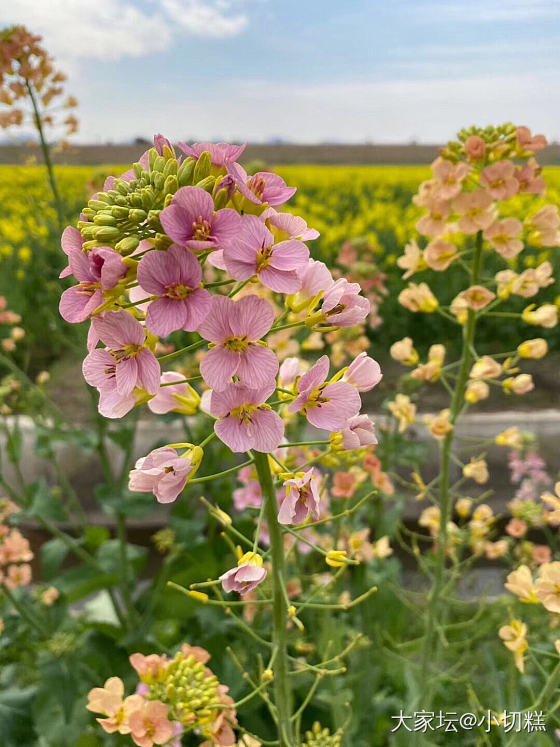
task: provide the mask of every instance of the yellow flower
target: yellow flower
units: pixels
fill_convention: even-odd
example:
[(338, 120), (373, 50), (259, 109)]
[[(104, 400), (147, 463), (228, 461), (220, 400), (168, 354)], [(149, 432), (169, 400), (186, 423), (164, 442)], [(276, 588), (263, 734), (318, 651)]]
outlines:
[(394, 401), (389, 402), (388, 405), (389, 409), (393, 415), (399, 422), (399, 432), (402, 433), (414, 422), (416, 414), (416, 406), (412, 403), (407, 395), (397, 394)]
[(453, 430), (453, 424), (449, 421), (450, 413), (450, 409), (444, 409), (436, 416), (426, 416), (425, 421), (431, 435), (438, 440), (445, 438), (445, 436)]
[(551, 612), (560, 613), (560, 562), (545, 563), (539, 567), (539, 574), (535, 585), (536, 595), (545, 608)]
[(505, 588), (518, 597), (522, 602), (529, 603), (538, 603), (535, 587), (533, 580), (532, 574), (528, 566), (524, 565), (520, 565), (517, 569), (510, 573), (507, 577)]
[(467, 478), (472, 479), (479, 484), (483, 484), (487, 482), (489, 478), (487, 463), (484, 459), (477, 459), (473, 457), (468, 464), (463, 467), (463, 475)]
[(527, 627), (521, 620), (513, 619), (510, 625), (502, 626), (499, 630), (499, 636), (504, 641), (504, 645), (513, 653), (516, 667), (522, 674), (524, 671), (524, 664), (523, 653), (528, 649), (528, 644), (526, 639), (527, 631)]

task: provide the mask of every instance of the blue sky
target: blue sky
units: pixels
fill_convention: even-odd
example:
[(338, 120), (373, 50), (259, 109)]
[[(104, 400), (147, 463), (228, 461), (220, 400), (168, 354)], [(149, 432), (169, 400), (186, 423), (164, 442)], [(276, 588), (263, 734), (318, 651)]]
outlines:
[(461, 125), (490, 123), (511, 119), (560, 140), (560, 0), (103, 0), (15, 0), (0, 7), (0, 24), (21, 22), (44, 36), (45, 43), (70, 75), (69, 88), (80, 99), (81, 142), (124, 141), (160, 130), (173, 139), (189, 138), (264, 141), (275, 137), (297, 142), (408, 142), (439, 142), (450, 138)]

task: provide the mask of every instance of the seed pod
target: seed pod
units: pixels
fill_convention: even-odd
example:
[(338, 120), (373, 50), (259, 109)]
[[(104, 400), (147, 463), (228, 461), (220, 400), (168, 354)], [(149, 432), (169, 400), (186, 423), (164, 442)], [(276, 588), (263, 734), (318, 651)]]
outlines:
[(194, 174), (193, 181), (196, 185), (198, 182), (203, 180), (210, 175), (211, 167), (211, 157), (209, 151), (205, 151), (198, 157), (194, 170)]

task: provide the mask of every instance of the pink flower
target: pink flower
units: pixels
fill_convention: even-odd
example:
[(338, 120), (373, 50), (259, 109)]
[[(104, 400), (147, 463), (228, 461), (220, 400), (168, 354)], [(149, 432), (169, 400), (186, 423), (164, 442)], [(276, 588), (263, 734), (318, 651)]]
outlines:
[(357, 356), (344, 373), (343, 380), (355, 386), (358, 391), (370, 391), (380, 382), (383, 377), (379, 363), (369, 356), (364, 351)]
[(545, 136), (541, 134), (532, 136), (530, 129), (525, 126), (521, 126), (517, 128), (517, 140), (520, 147), (525, 151), (529, 151), (534, 153), (539, 151), (546, 147), (547, 143), (547, 140)]
[(288, 240), (275, 244), (273, 235), (258, 217), (251, 215), (244, 215), (239, 233), (224, 250), (223, 258), (226, 269), (234, 279), (244, 281), (256, 275), (264, 285), (279, 293), (295, 293), (301, 288), (301, 282), (296, 271), (306, 265), (309, 258), (309, 250), (300, 240)]
[(483, 234), (484, 238), (488, 240), (495, 250), (505, 259), (511, 259), (519, 254), (523, 248), (523, 243), (518, 237), (521, 235), (523, 227), (521, 222), (515, 218), (506, 218), (494, 223), (485, 230)]
[(302, 375), (305, 371), (301, 361), (296, 357), (287, 357), (282, 363), (279, 370), (279, 383), (282, 388), (286, 388), (295, 383), (296, 379)]
[(127, 268), (119, 254), (114, 249), (107, 247), (98, 247), (85, 254), (82, 249), (83, 239), (79, 231), (72, 227), (67, 227), (63, 233), (61, 242), (63, 250), (69, 257), (69, 265), (61, 272), (60, 277), (65, 277), (71, 274), (79, 281), (78, 285), (72, 287), (64, 291), (60, 301), (59, 310), (62, 317), (67, 321), (73, 323), (81, 322), (88, 318), (93, 311), (106, 301), (102, 291), (114, 288), (126, 274)]
[(314, 298), (319, 292), (328, 290), (334, 283), (332, 275), (327, 266), (322, 262), (314, 260), (310, 258), (306, 264), (297, 271), (301, 284), (299, 294), (307, 298)]
[(223, 167), (229, 162), (235, 162), (242, 154), (246, 147), (246, 144), (240, 145), (233, 145), (226, 143), (212, 143), (208, 142), (194, 143), (190, 145), (180, 141), (177, 146), (186, 154), (198, 160), (203, 152), (209, 152), (212, 164), (218, 167)]
[(164, 337), (176, 330), (195, 331), (208, 314), (211, 304), (211, 294), (204, 288), (199, 287), (202, 279), (202, 272), (199, 262), (190, 250), (173, 244), (165, 251), (149, 251), (139, 262), (137, 276), (138, 282), (147, 295), (158, 296), (148, 306), (146, 317), (146, 327), (155, 334)]
[(294, 478), (289, 479), (284, 482), (285, 491), (278, 516), (279, 524), (301, 524), (311, 513), (316, 520), (320, 515), (320, 498), (318, 488), (318, 478), (313, 468), (305, 472), (298, 473)]
[(129, 656), (129, 660), (131, 665), (136, 671), (141, 681), (147, 680), (158, 675), (158, 673), (166, 667), (168, 662), (166, 654), (161, 655), (153, 654), (146, 655), (139, 653), (135, 653)]
[(263, 211), (259, 217), (261, 221), (265, 222), (273, 234), (276, 242), (283, 241), (289, 239), (297, 239), (303, 241), (312, 240), (318, 238), (320, 234), (317, 230), (308, 228), (306, 221), (302, 218), (286, 212), (277, 212), (274, 208), (270, 207)]
[(361, 448), (365, 446), (373, 445), (377, 444), (377, 439), (375, 433), (375, 427), (368, 415), (364, 414), (349, 418), (342, 430), (343, 443), (344, 449), (349, 450)]
[(361, 400), (356, 388), (347, 382), (339, 381), (332, 383), (325, 383), (329, 370), (329, 359), (325, 354), (317, 362), (297, 383), (298, 396), (289, 406), (289, 412), (297, 412), (301, 411), (312, 425), (328, 431), (335, 432), (343, 428), (348, 419), (358, 414), (361, 406)]
[(250, 562), (246, 562), (236, 567), (231, 569), (219, 577), (223, 587), (225, 593), (236, 592), (243, 595), (252, 591), (263, 581), (267, 574), (267, 570), (262, 567), (262, 560), (261, 564)]
[(237, 488), (233, 493), (233, 502), (236, 510), (241, 511), (245, 510), (248, 506), (259, 507), (262, 505), (262, 493), (259, 481), (256, 478), (250, 465), (239, 471), (238, 476), (239, 481), (242, 483), (243, 487)]
[(256, 204), (262, 204), (266, 203), (271, 206), (275, 206), (283, 204), (293, 196), (297, 190), (294, 188), (287, 187), (285, 181), (279, 175), (269, 172), (258, 172), (249, 178), (248, 174), (243, 167), (236, 163), (227, 163), (226, 166), (228, 173), (233, 179), (238, 189), (247, 199)]
[(152, 745), (165, 745), (174, 735), (174, 731), (173, 724), (168, 720), (169, 707), (159, 700), (146, 701), (142, 708), (136, 710), (131, 713), (128, 720), (131, 733), (130, 735), (135, 744), (139, 747), (152, 747)]
[(99, 411), (108, 417), (119, 417), (133, 407), (135, 401), (133, 395), (135, 388), (143, 388), (150, 394), (156, 394), (159, 389), (160, 367), (153, 353), (145, 345), (145, 331), (141, 324), (128, 312), (123, 310), (115, 312), (109, 312), (92, 320), (92, 328), (95, 336), (108, 346), (104, 349), (93, 349), (84, 361), (82, 369), (84, 377), (88, 384), (97, 388), (100, 393)]
[(360, 295), (361, 288), (358, 283), (350, 283), (344, 278), (339, 278), (334, 284), (327, 289), (324, 295), (321, 309), (327, 323), (340, 327), (350, 327), (363, 321), (370, 312), (370, 301)]
[(148, 402), (148, 406), (151, 411), (156, 414), (163, 414), (171, 412), (179, 412), (185, 414), (191, 415), (195, 413), (200, 403), (200, 398), (196, 391), (191, 387), (189, 383), (184, 381), (185, 378), (183, 374), (173, 371), (168, 371), (161, 374), (160, 388), (156, 395)]
[(139, 459), (135, 465), (135, 469), (131, 470), (129, 477), (129, 490), (136, 492), (152, 492), (160, 503), (169, 503), (175, 501), (184, 488), (189, 478), (193, 476), (200, 464), (202, 457), (202, 452), (199, 447), (194, 447), (180, 456), (174, 448), (167, 446), (152, 450), (147, 456)]
[(275, 450), (282, 441), (284, 434), (284, 425), (280, 416), (264, 403), (275, 390), (277, 384), (273, 381), (266, 385), (252, 389), (240, 383), (228, 383), (223, 390), (211, 392), (210, 413), (217, 418), (214, 429), (218, 437), (234, 452), (244, 452), (250, 449), (267, 453)]
[(274, 320), (274, 310), (269, 302), (254, 295), (248, 295), (237, 301), (221, 296), (214, 296), (209, 314), (197, 330), (201, 336), (215, 345), (204, 357), (200, 365), (200, 372), (210, 387), (219, 390), (228, 386), (232, 376), (237, 375), (240, 381), (248, 386), (261, 387), (268, 384), (275, 377), (278, 370), (278, 361), (273, 351), (256, 342), (269, 331)]
[(179, 189), (175, 194), (169, 206), (162, 211), (159, 217), (166, 234), (176, 243), (189, 248), (195, 251), (214, 250), (225, 247), (231, 239), (235, 237), (239, 229), (240, 217), (235, 210), (225, 208), (214, 212), (214, 203), (212, 198), (204, 189), (194, 186), (187, 186)]
[(501, 161), (485, 167), (480, 176), (480, 184), (487, 189), (492, 198), (496, 200), (503, 200), (508, 199), (517, 193), (519, 186), (517, 179), (515, 179), (515, 165), (510, 161)]
[(447, 231), (447, 224), (446, 220), (451, 212), (450, 204), (449, 200), (437, 199), (429, 199), (426, 205), (429, 211), (428, 215), (423, 216), (416, 222), (416, 228), (421, 234), (434, 238), (439, 236)]

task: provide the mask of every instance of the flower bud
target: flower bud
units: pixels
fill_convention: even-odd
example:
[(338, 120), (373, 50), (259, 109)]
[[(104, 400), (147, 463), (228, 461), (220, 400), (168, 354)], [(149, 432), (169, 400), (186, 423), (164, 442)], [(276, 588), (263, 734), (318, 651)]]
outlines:
[(335, 567), (341, 567), (347, 564), (347, 552), (343, 550), (330, 550), (327, 554), (326, 558), (326, 562), (328, 566)]
[(215, 177), (210, 175), (206, 177), (206, 178), (199, 182), (195, 182), (196, 186), (206, 191), (210, 194), (212, 194), (215, 183)]
[(465, 399), (468, 403), (473, 404), (489, 397), (489, 387), (486, 382), (479, 380), (470, 380), (465, 391)]
[(178, 169), (177, 173), (178, 183), (180, 187), (184, 186), (188, 186), (192, 184), (194, 171), (196, 163), (195, 159), (191, 157), (182, 162)]
[(209, 151), (204, 151), (198, 158), (195, 164), (193, 176), (193, 182), (196, 184), (201, 181), (206, 179), (211, 174), (211, 157)]
[(533, 339), (527, 340), (520, 344), (517, 349), (519, 356), (526, 359), (541, 359), (548, 353), (548, 344), (546, 340), (542, 338), (535, 338)]

